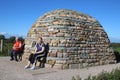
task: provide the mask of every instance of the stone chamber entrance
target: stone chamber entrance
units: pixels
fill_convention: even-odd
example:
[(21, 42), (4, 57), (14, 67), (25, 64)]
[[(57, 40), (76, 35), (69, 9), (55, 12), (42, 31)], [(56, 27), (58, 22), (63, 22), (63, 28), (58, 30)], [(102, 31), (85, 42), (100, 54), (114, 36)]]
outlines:
[(85, 67), (101, 65), (113, 63), (116, 63), (115, 58), (115, 56), (113, 50), (110, 46), (110, 41), (108, 37), (101, 24), (94, 18), (86, 14), (79, 12), (71, 10), (65, 9), (59, 9), (47, 13), (37, 19), (37, 20), (32, 26), (27, 35), (27, 37), (25, 40), (25, 44), (26, 44), (25, 48), (25, 52), (24, 56), (25, 60), (29, 56), (33, 49), (33, 46), (37, 39), (37, 37), (42, 36), (44, 43), (49, 43), (49, 52), (47, 56), (47, 63), (45, 64), (52, 64), (53, 68), (68, 69), (76, 69)]

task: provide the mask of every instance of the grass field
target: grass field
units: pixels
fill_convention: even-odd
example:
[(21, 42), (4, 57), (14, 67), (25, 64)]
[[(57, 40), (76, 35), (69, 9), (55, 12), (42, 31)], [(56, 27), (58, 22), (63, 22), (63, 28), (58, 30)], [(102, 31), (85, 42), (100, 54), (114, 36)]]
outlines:
[(111, 43), (111, 47), (112, 47), (114, 51), (116, 51), (120, 53), (120, 43)]

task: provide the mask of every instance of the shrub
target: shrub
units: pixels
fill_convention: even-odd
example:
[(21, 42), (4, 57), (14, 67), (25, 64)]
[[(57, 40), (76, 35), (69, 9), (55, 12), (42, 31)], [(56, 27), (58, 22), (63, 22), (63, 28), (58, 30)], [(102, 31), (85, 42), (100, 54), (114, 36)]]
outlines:
[[(85, 79), (83, 80), (120, 80), (120, 68), (117, 68), (115, 69), (110, 72), (102, 71), (101, 73), (96, 76), (90, 76), (92, 75), (89, 76)], [(80, 77), (78, 78), (73, 77), (72, 80), (82, 80)]]

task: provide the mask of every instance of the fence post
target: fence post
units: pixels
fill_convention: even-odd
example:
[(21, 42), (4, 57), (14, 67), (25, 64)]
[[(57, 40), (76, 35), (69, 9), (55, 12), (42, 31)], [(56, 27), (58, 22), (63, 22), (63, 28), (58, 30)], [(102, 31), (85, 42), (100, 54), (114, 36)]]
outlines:
[(2, 52), (3, 50), (3, 39), (1, 39), (0, 51)]

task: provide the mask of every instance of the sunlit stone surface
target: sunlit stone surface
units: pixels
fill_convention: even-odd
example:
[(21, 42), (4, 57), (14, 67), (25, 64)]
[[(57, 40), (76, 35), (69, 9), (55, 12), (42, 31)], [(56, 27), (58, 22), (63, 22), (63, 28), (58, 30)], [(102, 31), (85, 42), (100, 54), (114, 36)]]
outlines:
[(50, 64), (54, 63), (53, 68), (57, 68), (64, 69), (68, 68), (72, 69), (75, 68), (79, 68), (91, 66), (102, 65), (106, 64), (115, 63), (115, 57), (113, 53), (113, 49), (111, 48), (110, 47), (110, 41), (107, 35), (102, 26), (97, 20), (90, 16), (76, 11), (63, 9), (59, 9), (47, 13), (37, 19), (37, 20), (32, 26), (27, 35), (25, 42), (26, 43), (25, 50), (24, 58), (27, 59), (30, 54), (34, 48), (34, 44), (37, 39), (38, 36), (42, 36), (45, 43), (49, 43), (49, 48), (50, 48), (47, 59), (47, 63)]

